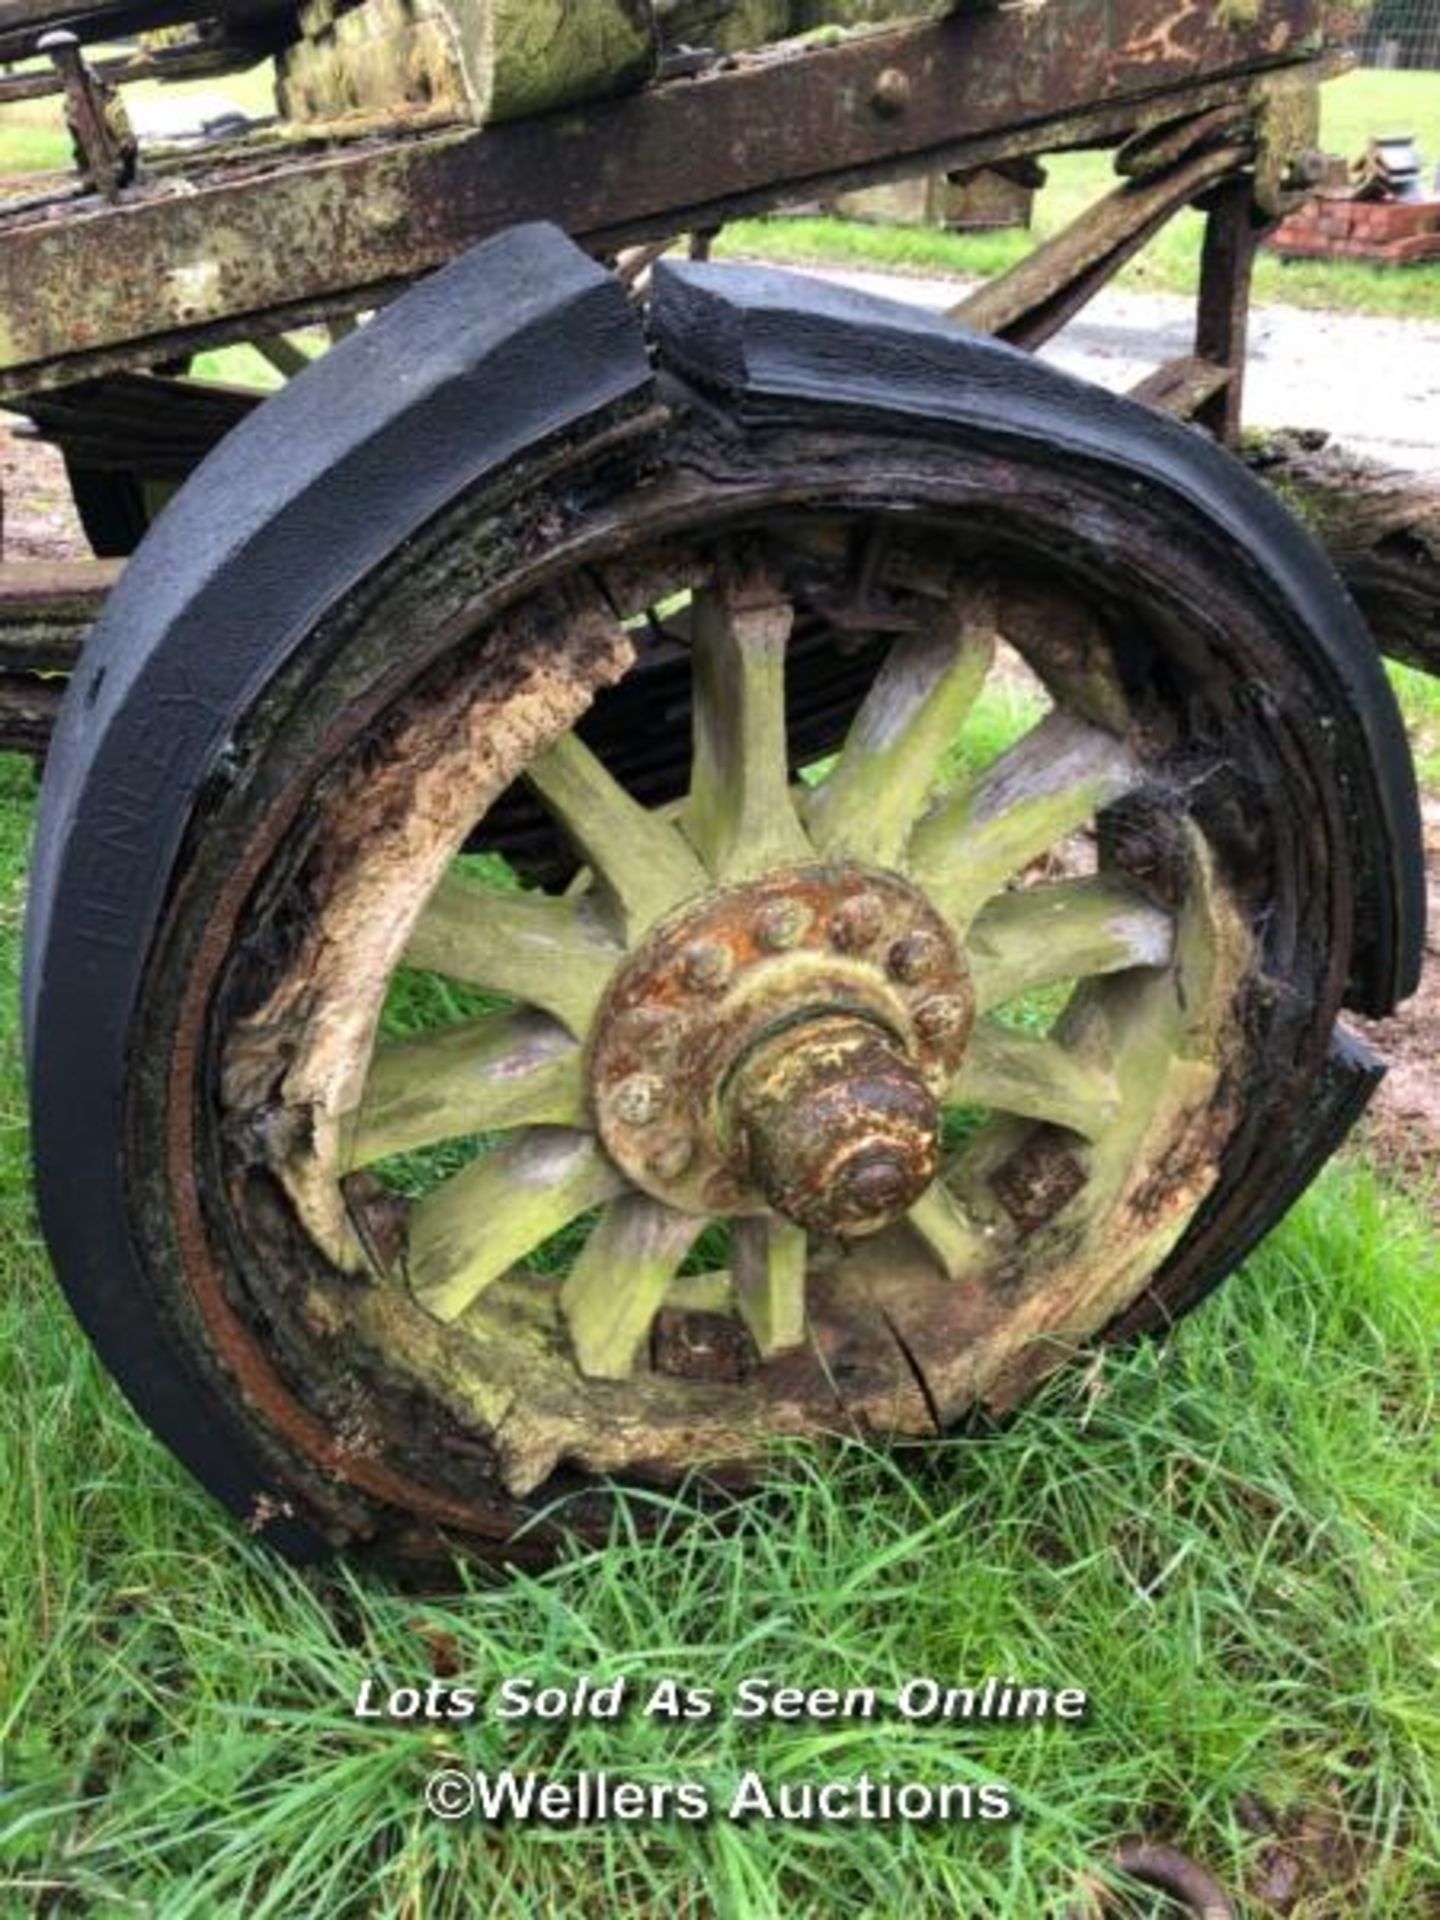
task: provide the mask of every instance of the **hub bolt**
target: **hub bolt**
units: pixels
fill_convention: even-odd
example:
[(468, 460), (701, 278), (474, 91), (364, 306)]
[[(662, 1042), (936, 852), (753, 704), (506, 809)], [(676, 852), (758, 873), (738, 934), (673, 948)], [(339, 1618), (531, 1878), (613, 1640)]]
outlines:
[(619, 1016), (617, 1023), (617, 1037), (626, 1049), (653, 1060), (657, 1050), (669, 1050), (678, 1036), (679, 1024), (676, 1014), (669, 1007), (640, 1005)]
[(800, 903), (788, 900), (777, 900), (766, 905), (757, 916), (756, 930), (759, 943), (770, 951), (784, 951), (792, 948), (801, 940), (809, 925), (811, 916)]
[(934, 933), (918, 930), (893, 943), (888, 956), (888, 969), (892, 977), (906, 984), (916, 985), (935, 977), (943, 968), (946, 956), (942, 943)]
[(837, 909), (831, 921), (830, 929), (833, 940), (842, 951), (855, 952), (868, 948), (879, 938), (884, 926), (884, 910), (880, 902), (872, 895), (862, 893), (852, 896)]
[(682, 961), (685, 979), (692, 987), (705, 992), (714, 992), (724, 987), (733, 972), (734, 960), (730, 949), (719, 942), (701, 940), (686, 948)]
[(925, 1040), (940, 1042), (963, 1030), (969, 1016), (969, 1009), (962, 999), (949, 995), (936, 995), (922, 1003), (915, 1013), (915, 1027)]
[(891, 118), (903, 113), (909, 103), (911, 95), (911, 83), (906, 73), (897, 68), (886, 68), (877, 76), (871, 96), (871, 105), (874, 112), (882, 118)]
[(624, 1080), (615, 1088), (611, 1101), (612, 1109), (617, 1119), (630, 1126), (643, 1127), (651, 1125), (658, 1116), (664, 1096), (664, 1086), (656, 1077), (646, 1074), (635, 1074)]

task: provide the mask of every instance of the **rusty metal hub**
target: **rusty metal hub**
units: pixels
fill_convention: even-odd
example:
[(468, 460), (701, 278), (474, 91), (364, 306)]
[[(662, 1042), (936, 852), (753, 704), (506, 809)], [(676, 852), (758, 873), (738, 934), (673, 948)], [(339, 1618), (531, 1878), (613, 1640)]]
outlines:
[(974, 1017), (974, 999), (963, 954), (949, 928), (918, 891), (896, 875), (849, 864), (796, 868), (716, 892), (663, 921), (617, 974), (600, 1009), (589, 1052), (589, 1097), (605, 1149), (630, 1179), (655, 1197), (690, 1213), (781, 1214), (814, 1231), (855, 1235), (877, 1230), (907, 1211), (933, 1178), (938, 1160), (939, 1100), (960, 1065)]

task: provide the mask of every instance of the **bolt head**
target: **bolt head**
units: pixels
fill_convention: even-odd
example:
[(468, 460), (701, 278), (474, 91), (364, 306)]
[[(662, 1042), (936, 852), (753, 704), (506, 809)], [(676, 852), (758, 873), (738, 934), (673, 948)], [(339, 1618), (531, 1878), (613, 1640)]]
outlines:
[(902, 113), (909, 103), (911, 94), (911, 84), (908, 76), (899, 68), (890, 67), (883, 70), (877, 77), (871, 97), (871, 107), (881, 117), (892, 117)]
[(914, 1201), (912, 1168), (900, 1154), (882, 1149), (858, 1155), (842, 1169), (830, 1198), (839, 1219), (862, 1221), (892, 1217)]
[(760, 946), (771, 951), (783, 951), (793, 948), (803, 937), (810, 923), (810, 914), (798, 901), (782, 899), (770, 902), (762, 908), (757, 917), (756, 933)]
[(716, 941), (698, 941), (687, 947), (682, 958), (682, 967), (686, 982), (698, 991), (710, 993), (718, 991), (726, 985), (734, 971), (734, 956), (728, 947)]
[(882, 904), (874, 895), (860, 893), (845, 901), (836, 911), (830, 923), (831, 936), (836, 946), (846, 952), (860, 952), (873, 945), (883, 932), (885, 916)]
[(935, 933), (920, 929), (904, 936), (892, 944), (887, 957), (888, 970), (893, 978), (905, 984), (917, 985), (935, 977), (943, 968), (946, 957), (944, 945)]
[(629, 1076), (614, 1089), (610, 1101), (612, 1113), (616, 1119), (629, 1126), (642, 1127), (651, 1125), (659, 1115), (664, 1097), (664, 1084), (654, 1076), (642, 1073)]
[(923, 1039), (938, 1042), (948, 1040), (963, 1030), (969, 1017), (969, 1010), (964, 1000), (954, 995), (935, 995), (923, 1002), (915, 1013), (915, 1027)]

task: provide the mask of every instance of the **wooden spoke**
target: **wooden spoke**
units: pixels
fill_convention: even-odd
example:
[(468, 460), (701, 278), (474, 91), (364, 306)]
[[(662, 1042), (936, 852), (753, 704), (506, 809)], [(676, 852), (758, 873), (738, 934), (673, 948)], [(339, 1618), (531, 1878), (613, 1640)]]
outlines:
[(805, 1286), (808, 1237), (801, 1228), (779, 1221), (746, 1218), (732, 1225), (732, 1276), (736, 1305), (762, 1356), (767, 1357), (801, 1344), (805, 1336)]
[(562, 737), (527, 769), (527, 778), (616, 904), (626, 937), (632, 941), (672, 907), (702, 892), (708, 883), (704, 868), (673, 825), (640, 805), (616, 781), (593, 752), (573, 732)]
[(580, 1048), (565, 1030), (543, 1014), (495, 1014), (382, 1045), (376, 1050), (344, 1157), (347, 1172), (392, 1155), (475, 1134), (541, 1124), (581, 1127), (585, 1120)]
[(562, 1128), (535, 1128), (471, 1164), (419, 1202), (410, 1214), (409, 1273), (413, 1293), (431, 1313), (448, 1322), (459, 1318), (493, 1282), (540, 1244), (584, 1212), (607, 1201), (624, 1186), (624, 1180), (589, 1134)]
[(945, 759), (990, 670), (996, 645), (995, 588), (970, 584), (959, 590), (923, 631), (896, 640), (855, 719), (834, 769), (810, 797), (805, 816), (812, 841), (823, 854), (855, 858), (882, 867), (895, 867), (938, 779)]
[(967, 925), (980, 906), (1029, 863), (1140, 783), (1143, 770), (1126, 743), (1107, 731), (1057, 709), (984, 772), (934, 809), (915, 831), (910, 850), (910, 870), (938, 907), (959, 925)]
[(1107, 626), (1096, 608), (1076, 590), (1057, 581), (1024, 573), (1005, 575), (998, 590), (998, 628), (1044, 685), (1055, 706), (1069, 710), (1115, 734), (1123, 734), (1129, 723), (1130, 707)]
[(1121, 1094), (1113, 1076), (1098, 1062), (1081, 1057), (1052, 1040), (1012, 1032), (991, 1021), (980, 1021), (971, 1034), (963, 1064), (946, 1097), (955, 1104), (986, 1106), (1007, 1114), (1050, 1122), (1094, 1139), (1116, 1118)]
[(1121, 878), (1103, 875), (1032, 886), (1000, 894), (981, 910), (967, 933), (967, 948), (978, 1005), (981, 1012), (1056, 982), (1168, 964), (1175, 944), (1173, 919)]
[[(964, 1195), (973, 1215), (1022, 1232), (1034, 1259), (1073, 1257), (1076, 1233), (1094, 1234), (1128, 1190), (1145, 1192), (1146, 1235), (1136, 1244), (1152, 1267), (1168, 1219), (1178, 1231), (1217, 1174), (1215, 1156), (1206, 1149), (1207, 1109), (1219, 1086), (1226, 1047), (1233, 1044), (1234, 996), (1250, 960), (1250, 934), (1221, 884), (1200, 834), (1191, 830), (1192, 868), (1187, 894), (1178, 914), (1170, 964), (1085, 982), (1057, 1023), (1056, 1042), (1076, 1065), (1092, 1069), (1115, 1088), (1112, 1117), (1080, 1141), (1050, 1127), (1037, 1128), (1018, 1100), (967, 1141), (946, 1169), (950, 1186)], [(1193, 1154), (1164, 1164), (1157, 1156), (1160, 1140), (1180, 1141), (1189, 1136)]]
[(442, 973), (455, 980), (515, 998), (551, 1013), (578, 1036), (583, 1035), (623, 949), (608, 939), (583, 899), (555, 899), (539, 894), (495, 890), (452, 871), (432, 895), (403, 956), (406, 965)]
[(1166, 970), (1098, 982), (1087, 987), (1062, 1022), (1062, 1037), (1079, 1053), (1108, 1062), (1121, 1091), (1121, 1115), (1092, 1155), (1090, 1180), (1096, 1206), (1122, 1190), (1146, 1164), (1145, 1140), (1154, 1137), (1155, 1124), (1173, 1125), (1176, 1116), (1200, 1114), (1220, 1083), (1227, 1045), (1233, 1045), (1234, 995), (1252, 957), (1251, 935), (1216, 872), (1212, 857), (1197, 827), (1187, 828), (1191, 854), (1189, 884), (1177, 917), (1172, 964)]
[(765, 575), (729, 576), (697, 595), (693, 604), (694, 750), (691, 790), (685, 818), (686, 832), (716, 880), (753, 878), (774, 866), (813, 859), (813, 848), (798, 819), (790, 788), (784, 683), (785, 655), (793, 620), (793, 607)]
[(993, 1258), (993, 1249), (982, 1230), (971, 1221), (960, 1204), (940, 1180), (935, 1180), (906, 1218), (949, 1278), (959, 1280), (969, 1274), (981, 1273)]
[(702, 1217), (680, 1213), (644, 1195), (631, 1193), (610, 1203), (577, 1259), (561, 1291), (561, 1306), (581, 1373), (594, 1378), (624, 1379), (631, 1375), (644, 1355), (652, 1322), (679, 1267), (706, 1222)]

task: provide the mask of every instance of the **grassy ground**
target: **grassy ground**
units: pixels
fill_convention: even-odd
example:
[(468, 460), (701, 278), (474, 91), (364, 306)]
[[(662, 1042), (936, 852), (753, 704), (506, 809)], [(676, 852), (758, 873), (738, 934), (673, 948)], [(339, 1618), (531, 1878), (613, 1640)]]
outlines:
[(1440, 793), (1440, 678), (1420, 673), (1391, 662), (1388, 669), (1392, 684), (1404, 712), (1415, 757), (1420, 784), (1427, 792)]
[[(823, 219), (753, 221), (734, 224), (722, 237), (719, 251), (805, 263), (823, 263), (942, 275), (989, 276), (1006, 269), (1085, 210), (1116, 183), (1106, 154), (1071, 154), (1047, 162), (1051, 181), (1037, 201), (1034, 234), (953, 235)], [(1347, 262), (1283, 262), (1267, 255), (1257, 265), (1256, 298), (1262, 303), (1432, 319), (1440, 309), (1440, 264), (1400, 271)], [(1392, 132), (1414, 133), (1432, 164), (1440, 159), (1440, 85), (1431, 74), (1363, 72), (1347, 76), (1325, 87), (1323, 141), (1327, 149), (1351, 157), (1362, 152), (1369, 136)], [(1202, 224), (1199, 214), (1188, 213), (1176, 218), (1118, 279), (1117, 285), (1134, 290), (1188, 294), (1196, 285)]]
[[(56, 1298), (30, 1210), (14, 987), (33, 781), (24, 763), (0, 758), (0, 1476), (0, 1912), (212, 1916), (710, 1915), (935, 1915), (1034, 1920), (1061, 1914), (1083, 1868), (1120, 1834), (1144, 1829), (1195, 1851), (1236, 1886), (1277, 1870), (1278, 1848), (1300, 1864), (1299, 1920), (1419, 1920), (1440, 1896), (1440, 1726), (1433, 1668), (1440, 1599), (1431, 1389), (1440, 1251), (1417, 1212), (1359, 1163), (1336, 1165), (1239, 1277), (1163, 1345), (1113, 1355), (1055, 1384), (1003, 1435), (928, 1449), (905, 1468), (858, 1448), (826, 1464), (798, 1452), (771, 1504), (643, 1546), (621, 1525), (610, 1549), (536, 1577), (472, 1581), (458, 1599), (397, 1594), (375, 1580), (284, 1570), (221, 1517), (136, 1425)], [(1021, 1817), (1001, 1826), (695, 1824), (495, 1830), (427, 1818), (420, 1797), (428, 1773), (452, 1764), (704, 1781), (723, 1801), (746, 1767), (788, 1784), (846, 1776), (1009, 1783)], [(488, 1696), (505, 1676), (626, 1678), (642, 1691), (669, 1675), (716, 1690), (722, 1711), (688, 1727), (634, 1713), (617, 1723), (433, 1731), (355, 1722), (349, 1707), (365, 1675), (396, 1685), (457, 1668)], [(1089, 1691), (1094, 1708), (1080, 1726), (952, 1729), (891, 1721), (744, 1725), (722, 1709), (740, 1678), (889, 1690), (916, 1672), (959, 1685), (993, 1675)]]
[[(0, 175), (68, 167), (73, 153), (60, 102), (54, 97), (0, 107)], [(124, 87), (124, 99), (137, 112), (153, 101), (174, 104), (185, 97), (213, 97), (218, 94), (257, 118), (274, 112), (273, 85), (268, 62), (245, 73), (177, 85), (142, 82)]]

